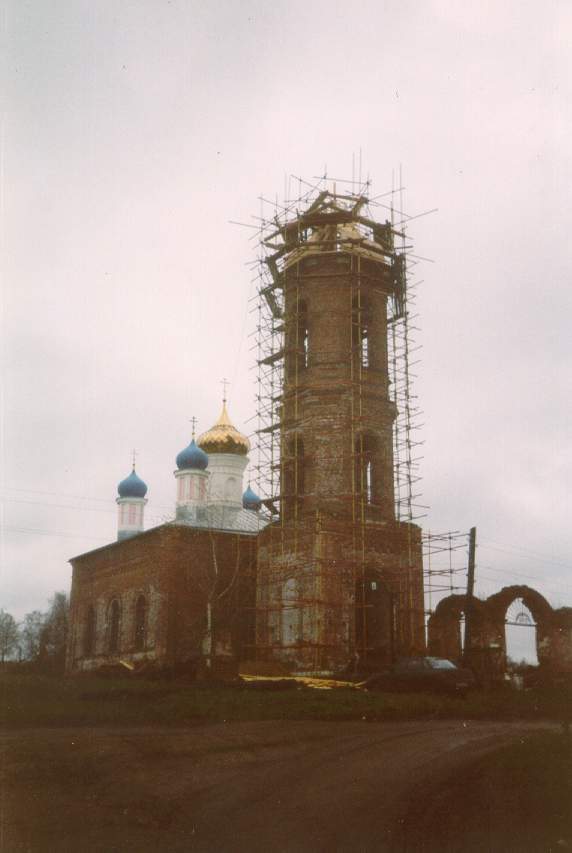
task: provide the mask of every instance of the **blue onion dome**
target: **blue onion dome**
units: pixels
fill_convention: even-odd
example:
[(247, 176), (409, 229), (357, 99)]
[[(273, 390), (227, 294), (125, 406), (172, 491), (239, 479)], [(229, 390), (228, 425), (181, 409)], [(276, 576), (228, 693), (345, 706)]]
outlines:
[(136, 473), (134, 468), (130, 475), (119, 483), (118, 488), (119, 497), (124, 498), (144, 498), (147, 492), (147, 486)]
[(261, 500), (251, 488), (249, 483), (247, 488), (243, 494), (242, 499), (243, 508), (253, 510), (259, 510), (261, 506), (262, 502)]
[(176, 456), (176, 465), (179, 470), (205, 470), (208, 465), (208, 455), (198, 446), (197, 446), (194, 437), (189, 445)]

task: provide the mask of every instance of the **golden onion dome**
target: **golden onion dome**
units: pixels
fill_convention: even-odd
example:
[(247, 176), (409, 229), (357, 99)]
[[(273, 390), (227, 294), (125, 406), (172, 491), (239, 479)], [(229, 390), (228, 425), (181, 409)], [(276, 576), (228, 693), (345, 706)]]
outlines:
[(200, 448), (208, 454), (215, 453), (225, 453), (239, 455), (246, 455), (250, 449), (250, 444), (249, 440), (245, 435), (241, 434), (231, 422), (229, 418), (226, 406), (226, 401), (223, 401), (223, 406), (222, 411), (216, 423), (207, 431), (198, 437), (197, 443)]

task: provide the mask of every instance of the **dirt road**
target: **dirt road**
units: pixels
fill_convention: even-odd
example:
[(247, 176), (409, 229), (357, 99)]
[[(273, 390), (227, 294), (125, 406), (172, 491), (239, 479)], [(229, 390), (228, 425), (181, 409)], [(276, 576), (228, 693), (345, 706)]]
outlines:
[(206, 726), (189, 729), (112, 730), (108, 729), (52, 729), (16, 731), (3, 735), (2, 770), (2, 853), (43, 851), (83, 853), (121, 851), (139, 853), (170, 851), (375, 851), (410, 849), (406, 843), (408, 822), (415, 811), (415, 801), (473, 758), (540, 727), (528, 723), (434, 722), (388, 723), (336, 723), (279, 721)]

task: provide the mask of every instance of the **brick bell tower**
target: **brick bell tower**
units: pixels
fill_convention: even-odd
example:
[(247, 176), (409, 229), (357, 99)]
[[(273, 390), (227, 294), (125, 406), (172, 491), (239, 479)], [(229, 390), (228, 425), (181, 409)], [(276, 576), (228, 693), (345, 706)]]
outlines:
[(279, 448), (273, 494), (267, 505), (273, 507), (275, 521), (260, 534), (258, 570), (257, 657), (281, 661), (297, 672), (329, 673), (354, 668), (375, 668), (400, 655), (419, 652), (424, 648), (421, 534), (416, 524), (395, 520), (394, 425), (397, 413), (388, 370), (388, 326), (406, 310), (405, 256), (396, 251), (391, 223), (378, 223), (363, 214), (368, 200), (360, 195), (337, 195), (324, 190), (301, 212), (279, 224), (263, 243), (270, 251), (265, 260), (269, 275), (261, 289), (275, 333), (272, 351), (260, 358), (262, 369), (280, 370), (280, 382), (270, 401), (270, 423), (260, 431), (276, 436)]

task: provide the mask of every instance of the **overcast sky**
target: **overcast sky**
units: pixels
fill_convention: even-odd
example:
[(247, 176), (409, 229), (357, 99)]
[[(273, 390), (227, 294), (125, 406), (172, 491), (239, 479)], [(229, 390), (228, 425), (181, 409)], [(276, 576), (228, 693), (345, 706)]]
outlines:
[(1, 223), (3, 300), (2, 597), (0, 604), (19, 618), (34, 608), (44, 609), (52, 591), (70, 588), (70, 557), (115, 539), (116, 483), (129, 473), (132, 447), (138, 448), (138, 471), (148, 484), (147, 526), (173, 516), (175, 495), (174, 458), (189, 441), (192, 414), (204, 430), (218, 417), (222, 376), (231, 378), (230, 413), (237, 427), (253, 429), (255, 387), (247, 301), (253, 290), (248, 262), (255, 256), (251, 232), (228, 221), (256, 222), (260, 194), (282, 197), (289, 175), (351, 177), (353, 155), (378, 194), (391, 188), (392, 174), (402, 163), (408, 213), (440, 209), (410, 225), (417, 253), (435, 261), (418, 268), (421, 357), (416, 387), (424, 413), (423, 484), (427, 530), (463, 530), (478, 526), (477, 592), (484, 596), (509, 583), (530, 583), (554, 605), (572, 605), (570, 382), (570, 201), (572, 146), (570, 39), (572, 8), (568, 2), (417, 0), (346, 2), (195, 2), (191, 0), (3, 0), (4, 101), (2, 127)]

